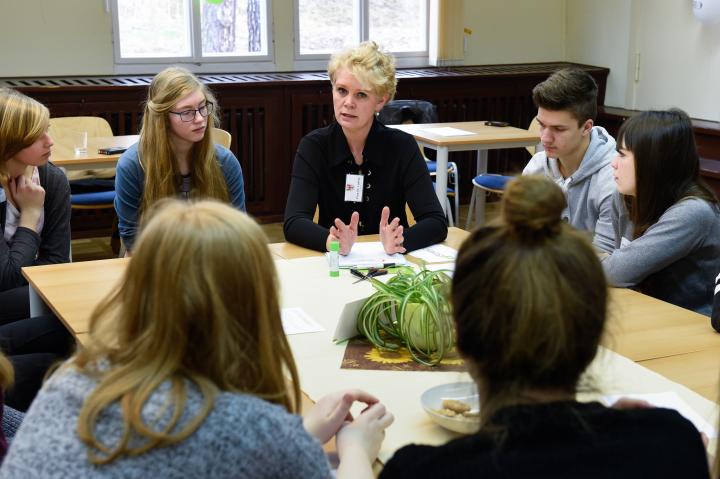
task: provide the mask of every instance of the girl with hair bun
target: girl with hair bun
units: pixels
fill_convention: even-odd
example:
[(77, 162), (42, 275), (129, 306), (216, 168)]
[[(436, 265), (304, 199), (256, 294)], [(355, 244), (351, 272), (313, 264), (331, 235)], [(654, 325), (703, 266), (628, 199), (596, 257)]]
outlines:
[(720, 269), (720, 209), (714, 193), (699, 179), (699, 161), (691, 121), (686, 113), (680, 110), (642, 112), (628, 119), (622, 126), (618, 134), (618, 152), (612, 162), (617, 189), (613, 202), (612, 215), (615, 239), (614, 250), (602, 260), (610, 284), (620, 287), (633, 287), (646, 294), (708, 316), (711, 312), (715, 277)]
[[(324, 396), (302, 418), (296, 414), (301, 404), (297, 369), (281, 323), (277, 275), (264, 233), (249, 216), (217, 201), (186, 202), (167, 199), (150, 211), (122, 281), (91, 313), (88, 343), (49, 379), (29, 411), (1, 469), (0, 477), (116, 477), (131, 478), (164, 477), (253, 478), (330, 478), (330, 470), (320, 444), (336, 436), (340, 464), (337, 477), (372, 477), (371, 465), (393, 417), (377, 399), (361, 390), (347, 390)], [(368, 405), (354, 420), (348, 412), (356, 400)]]
[(144, 110), (139, 143), (130, 147), (120, 158), (117, 166), (115, 186), (116, 192), (115, 207), (118, 218), (120, 236), (127, 251), (132, 250), (141, 214), (162, 198), (172, 197), (200, 199), (211, 198), (230, 203), (241, 211), (245, 211), (245, 196), (243, 188), (243, 176), (239, 162), (232, 152), (212, 141), (212, 130), (219, 125), (217, 113), (218, 105), (213, 93), (193, 74), (184, 68), (170, 67), (157, 74), (152, 80)]
[(437, 447), (413, 445), (400, 449), (382, 471), (381, 478), (409, 477), (498, 478), (516, 477), (563, 478), (708, 477), (708, 465), (701, 436), (691, 423), (674, 411), (643, 407), (625, 401), (610, 409), (597, 402), (583, 403), (574, 400), (580, 377), (595, 357), (606, 322), (608, 292), (604, 272), (587, 235), (560, 220), (566, 201), (559, 187), (542, 176), (521, 176), (509, 183), (503, 201), (500, 223), (476, 229), (459, 249), (451, 294), (457, 334), (457, 346), (477, 384), (480, 400), (480, 428), (476, 434), (459, 438)]

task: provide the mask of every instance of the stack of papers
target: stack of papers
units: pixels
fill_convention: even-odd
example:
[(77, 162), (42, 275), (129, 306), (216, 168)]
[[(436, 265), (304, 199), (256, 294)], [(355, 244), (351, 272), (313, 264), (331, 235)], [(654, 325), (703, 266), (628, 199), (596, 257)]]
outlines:
[(409, 254), (427, 263), (443, 263), (454, 262), (457, 256), (457, 250), (442, 244), (436, 244), (431, 246), (413, 251)]
[(385, 267), (405, 265), (409, 264), (403, 255), (398, 253), (391, 255), (386, 254), (381, 242), (361, 242), (354, 244), (350, 253), (345, 256), (340, 255), (339, 262), (339, 268), (356, 268), (363, 269), (372, 267), (376, 267), (380, 268)]

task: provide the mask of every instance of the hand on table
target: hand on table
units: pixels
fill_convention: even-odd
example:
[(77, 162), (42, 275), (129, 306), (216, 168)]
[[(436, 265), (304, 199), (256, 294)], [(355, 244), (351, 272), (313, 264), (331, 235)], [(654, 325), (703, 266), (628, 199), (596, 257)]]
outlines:
[(359, 401), (368, 405), (366, 411), (372, 406), (378, 403), (378, 399), (368, 393), (358, 389), (352, 389), (335, 392), (322, 397), (304, 417), (303, 423), (306, 430), (315, 437), (322, 443), (324, 443), (331, 439), (346, 422), (353, 420), (350, 410), (355, 401)]
[(403, 247), (404, 239), (403, 232), (404, 230), (398, 217), (395, 217), (389, 224), (390, 209), (386, 205), (382, 210), (379, 228), (380, 239), (386, 254), (405, 253), (406, 249)]
[(350, 223), (348, 226), (338, 218), (335, 219), (335, 225), (330, 227), (329, 234), (326, 243), (326, 250), (330, 250), (329, 246), (331, 241), (338, 241), (340, 244), (340, 255), (347, 255), (351, 250), (358, 235), (357, 233), (359, 220), (359, 212), (353, 212), (351, 216)]

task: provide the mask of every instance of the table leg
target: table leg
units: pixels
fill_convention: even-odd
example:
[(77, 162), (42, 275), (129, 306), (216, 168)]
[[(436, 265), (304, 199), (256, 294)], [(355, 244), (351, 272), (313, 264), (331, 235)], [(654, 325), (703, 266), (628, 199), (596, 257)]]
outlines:
[(447, 218), (449, 218), (450, 226), (453, 226), (451, 211), (447, 211), (447, 179), (448, 157), (448, 147), (439, 146), (437, 149), (437, 156), (436, 160), (437, 162), (435, 187), (438, 200)]
[[(485, 205), (486, 201), (486, 195), (484, 190), (474, 192), (478, 195), (476, 196), (474, 216), (476, 225), (482, 225), (484, 222)], [(487, 172), (487, 150), (477, 150), (476, 171), (476, 176)], [(471, 214), (474, 212), (470, 212), (467, 214)]]
[(51, 311), (48, 307), (44, 301), (40, 296), (34, 289), (32, 285), (29, 285), (29, 291), (30, 317), (35, 317), (40, 316), (51, 313)]

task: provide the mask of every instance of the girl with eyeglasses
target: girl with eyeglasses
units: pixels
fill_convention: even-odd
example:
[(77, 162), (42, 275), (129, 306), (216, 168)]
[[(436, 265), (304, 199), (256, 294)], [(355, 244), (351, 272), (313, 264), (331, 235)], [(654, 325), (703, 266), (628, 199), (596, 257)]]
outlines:
[(131, 147), (122, 155), (117, 166), (115, 186), (116, 191), (115, 208), (118, 216), (120, 236), (127, 251), (131, 251), (137, 231), (140, 215), (161, 198), (170, 197), (189, 198), (212, 198), (231, 203), (239, 210), (245, 211), (245, 200), (242, 171), (238, 159), (227, 149), (212, 142), (211, 130), (219, 124), (216, 109), (217, 103), (212, 93), (194, 74), (182, 68), (171, 67), (157, 74), (152, 81), (145, 106), (139, 143)]

